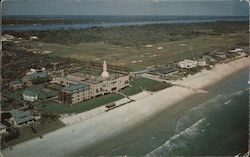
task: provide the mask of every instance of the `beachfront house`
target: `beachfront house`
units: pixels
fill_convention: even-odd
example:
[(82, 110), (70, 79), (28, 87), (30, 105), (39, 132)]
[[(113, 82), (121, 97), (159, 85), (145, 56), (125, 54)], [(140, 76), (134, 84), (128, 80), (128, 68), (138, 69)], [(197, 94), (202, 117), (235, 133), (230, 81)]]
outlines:
[(10, 123), (18, 127), (25, 125), (27, 125), (32, 123), (36, 120), (35, 119), (31, 112), (29, 111), (27, 111), (15, 110), (14, 109), (10, 111), (10, 112), (12, 116), (10, 120), (12, 122)]
[(30, 40), (37, 40), (40, 39), (36, 36), (30, 36)]
[(227, 51), (230, 53), (242, 53), (243, 51), (243, 49), (237, 48), (236, 48), (232, 50)]
[(199, 59), (197, 62), (198, 66), (207, 66), (206, 60), (204, 59)]
[(216, 57), (224, 59), (227, 57), (226, 54), (226, 53), (219, 51), (221, 52), (216, 52), (215, 55)]
[(198, 66), (198, 62), (193, 60), (186, 59), (182, 61), (179, 61), (178, 63), (178, 67), (185, 69), (189, 69), (196, 68)]

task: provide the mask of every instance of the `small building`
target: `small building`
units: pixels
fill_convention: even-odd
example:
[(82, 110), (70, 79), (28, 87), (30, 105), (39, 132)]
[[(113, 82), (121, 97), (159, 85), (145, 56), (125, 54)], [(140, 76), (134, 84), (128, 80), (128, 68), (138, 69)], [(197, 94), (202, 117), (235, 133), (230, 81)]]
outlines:
[(165, 77), (169, 75), (171, 75), (178, 72), (178, 69), (177, 68), (167, 67), (158, 67), (160, 68), (153, 69), (149, 71), (149, 74), (156, 75), (163, 77)]
[(35, 122), (35, 119), (31, 112), (28, 110), (29, 111), (14, 110), (14, 109), (10, 111), (10, 112), (12, 116), (11, 120), (10, 118), (11, 123), (18, 127), (25, 125), (27, 125), (31, 123)]
[(227, 57), (226, 54), (226, 53), (220, 51), (220, 52), (215, 53), (215, 56), (220, 58), (225, 59)]
[(6, 131), (7, 127), (1, 123), (0, 124), (0, 135), (6, 134), (7, 133), (7, 129)]
[(207, 66), (206, 60), (202, 59), (199, 59), (197, 62), (198, 66)]
[(189, 69), (196, 68), (198, 64), (198, 62), (193, 60), (186, 59), (182, 61), (179, 61), (178, 63), (178, 67), (185, 69)]
[(9, 84), (9, 88), (12, 89), (16, 90), (17, 89), (22, 88), (22, 81), (20, 80), (14, 80), (13, 82), (12, 80)]
[(23, 99), (26, 101), (33, 102), (37, 100), (38, 100), (38, 94), (37, 94), (34, 92), (30, 90), (24, 90), (23, 93)]
[(243, 52), (243, 49), (237, 48), (236, 48), (232, 50), (227, 51), (230, 53), (239, 53)]
[(4, 37), (8, 40), (13, 40), (15, 37), (13, 35), (5, 34), (2, 36)]
[(202, 55), (202, 59), (207, 61), (214, 62), (216, 61), (214, 58), (208, 55), (204, 55), (203, 57)]
[(36, 36), (30, 36), (30, 40), (37, 40), (40, 39)]

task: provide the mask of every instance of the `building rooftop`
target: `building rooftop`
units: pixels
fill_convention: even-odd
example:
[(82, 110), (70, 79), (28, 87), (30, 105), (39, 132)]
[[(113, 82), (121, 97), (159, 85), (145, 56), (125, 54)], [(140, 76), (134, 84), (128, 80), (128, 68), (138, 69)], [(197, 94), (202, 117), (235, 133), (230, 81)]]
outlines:
[(11, 81), (10, 84), (10, 85), (21, 84), (22, 84), (22, 81), (20, 80), (13, 80), (15, 81)]
[(34, 117), (31, 113), (30, 111), (26, 111), (14, 110), (14, 109), (10, 111), (10, 112), (12, 116), (18, 125), (19, 124), (35, 119), (34, 118)]
[(81, 90), (89, 88), (89, 85), (81, 83), (77, 83), (79, 84), (73, 84), (69, 86), (63, 88), (64, 91), (68, 91), (71, 92), (79, 90)]
[(34, 91), (28, 90), (27, 89), (23, 91), (23, 94), (26, 95), (33, 96), (37, 96), (37, 93), (33, 92)]
[(38, 78), (43, 78), (48, 76), (48, 73), (46, 72), (37, 72), (39, 73), (35, 73), (28, 75), (24, 76), (24, 78), (28, 80), (32, 80)]

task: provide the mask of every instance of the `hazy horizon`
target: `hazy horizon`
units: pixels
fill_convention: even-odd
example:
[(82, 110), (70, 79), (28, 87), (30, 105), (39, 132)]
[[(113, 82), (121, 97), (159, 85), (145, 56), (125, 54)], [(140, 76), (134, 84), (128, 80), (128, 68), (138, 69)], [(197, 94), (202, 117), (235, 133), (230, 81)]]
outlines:
[(157, 16), (248, 16), (249, 9), (247, 1), (241, 0), (204, 0), (192, 1), (188, 0), (184, 1), (162, 0), (52, 0), (21, 0), (17, 1), (13, 0), (6, 0), (2, 2), (2, 16), (18, 16), (22, 15), (29, 16), (58, 16), (56, 15), (65, 16), (80, 16), (84, 15), (89, 16), (101, 15), (108, 16), (141, 16), (145, 15), (150, 16), (150, 15)]

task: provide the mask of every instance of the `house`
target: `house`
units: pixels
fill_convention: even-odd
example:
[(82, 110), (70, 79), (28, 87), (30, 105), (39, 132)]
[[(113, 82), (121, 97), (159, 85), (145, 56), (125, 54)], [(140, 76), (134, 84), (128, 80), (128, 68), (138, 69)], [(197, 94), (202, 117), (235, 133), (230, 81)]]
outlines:
[(224, 59), (227, 57), (226, 54), (226, 53), (219, 51), (221, 52), (216, 52), (215, 55), (217, 57)]
[(196, 68), (198, 64), (198, 62), (193, 60), (186, 59), (182, 61), (179, 61), (178, 63), (178, 67), (185, 69), (189, 69)]
[(207, 55), (203, 55), (205, 56), (202, 56), (202, 59), (207, 61), (214, 62), (217, 60), (213, 59), (213, 57)]
[(178, 69), (170, 67), (158, 67), (160, 68), (153, 69), (149, 71), (149, 74), (156, 75), (163, 77), (165, 77), (169, 75), (171, 75), (178, 72)]
[(202, 59), (199, 59), (197, 62), (198, 66), (207, 66), (206, 60)]
[(6, 128), (8, 128), (6, 126), (0, 123), (0, 135), (6, 134), (7, 132)]
[(232, 50), (227, 51), (230, 53), (239, 53), (243, 52), (243, 49), (237, 48), (236, 48)]
[(15, 37), (13, 35), (5, 34), (2, 36), (8, 40), (6, 41), (10, 40), (13, 40)]
[(30, 40), (38, 40), (38, 37), (36, 36), (30, 36)]
[(16, 90), (17, 89), (22, 88), (22, 81), (20, 80), (14, 80), (13, 82), (12, 80), (9, 84), (9, 88), (12, 89)]
[(26, 101), (33, 102), (37, 100), (38, 100), (38, 94), (37, 94), (34, 92), (30, 90), (24, 90), (23, 93), (23, 99)]
[(12, 116), (12, 118), (10, 120), (12, 124), (18, 127), (29, 124), (35, 122), (35, 119), (31, 112), (28, 110), (29, 111), (14, 110), (14, 109), (10, 111), (10, 112)]

